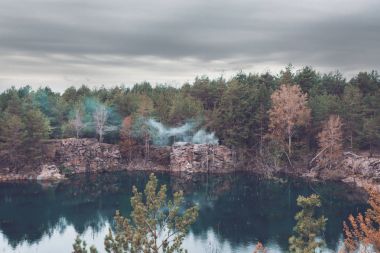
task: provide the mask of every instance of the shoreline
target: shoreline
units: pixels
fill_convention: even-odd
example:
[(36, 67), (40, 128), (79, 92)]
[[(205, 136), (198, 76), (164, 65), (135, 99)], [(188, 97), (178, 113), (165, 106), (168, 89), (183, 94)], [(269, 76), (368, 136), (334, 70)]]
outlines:
[(37, 164), (27, 163), (17, 170), (11, 169), (4, 164), (0, 164), (0, 182), (33, 180), (40, 181), (56, 181), (65, 180), (66, 176), (86, 173), (95, 174), (118, 171), (136, 171), (163, 172), (182, 175), (189, 180), (196, 174), (229, 174), (239, 172), (253, 173), (267, 178), (276, 177), (290, 177), (323, 182), (332, 181), (353, 184), (360, 188), (374, 186), (380, 193), (380, 158), (361, 156), (348, 152), (343, 154), (341, 161), (333, 168), (308, 167), (307, 161), (296, 161), (293, 167), (268, 164), (267, 159), (256, 156), (252, 153), (240, 153), (223, 145), (207, 144), (176, 143), (171, 146), (151, 146), (148, 158), (144, 152), (144, 147), (137, 146), (130, 161), (123, 157), (118, 145), (112, 144), (100, 143), (95, 139), (80, 139), (70, 138), (45, 142), (43, 149), (45, 150), (43, 159), (39, 160)]
[(282, 170), (276, 173), (269, 175), (263, 174), (260, 170), (244, 169), (238, 169), (233, 171), (217, 173), (197, 172), (189, 172), (171, 171), (168, 169), (158, 168), (145, 168), (143, 169), (122, 169), (109, 171), (105, 170), (93, 172), (94, 171), (88, 171), (69, 174), (61, 178), (37, 179), (37, 176), (29, 174), (25, 175), (12, 173), (7, 175), (0, 175), (0, 184), (13, 183), (20, 183), (37, 182), (43, 184), (54, 184), (58, 183), (86, 175), (93, 175), (100, 176), (103, 174), (111, 174), (124, 172), (127, 173), (136, 173), (140, 172), (145, 173), (163, 173), (168, 174), (171, 176), (177, 176), (182, 178), (186, 181), (190, 181), (199, 176), (215, 176), (239, 174), (243, 173), (259, 177), (270, 180), (277, 179), (281, 180), (290, 178), (307, 182), (326, 183), (339, 183), (353, 188), (359, 191), (372, 186), (376, 191), (380, 192), (380, 183), (374, 182), (371, 180), (358, 177), (349, 177), (341, 179), (323, 179), (316, 177), (311, 177), (307, 174), (300, 174), (296, 172), (285, 172)]

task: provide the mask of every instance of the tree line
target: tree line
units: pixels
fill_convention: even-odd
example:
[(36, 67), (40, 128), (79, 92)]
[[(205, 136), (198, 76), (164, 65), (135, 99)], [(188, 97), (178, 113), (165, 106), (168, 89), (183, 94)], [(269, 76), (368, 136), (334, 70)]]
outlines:
[[(333, 150), (345, 148), (370, 150), (371, 153), (380, 147), (380, 77), (376, 71), (361, 72), (348, 80), (338, 71), (325, 74), (320, 73), (308, 66), (297, 71), (290, 65), (278, 74), (265, 73), (257, 74), (239, 72), (228, 80), (222, 77), (212, 79), (206, 76), (198, 77), (191, 83), (185, 83), (179, 89), (165, 84), (152, 86), (149, 82), (139, 83), (130, 88), (122, 86), (110, 88), (90, 88), (84, 85), (78, 88), (72, 87), (68, 88), (61, 94), (45, 86), (33, 91), (30, 86), (8, 89), (0, 94), (0, 155), (13, 163), (17, 163), (26, 157), (38, 158), (41, 154), (40, 145), (43, 140), (73, 137), (96, 137), (101, 141), (112, 143), (137, 143), (149, 145), (150, 141), (142, 119), (151, 117), (167, 125), (176, 126), (195, 119), (206, 130), (215, 132), (221, 144), (234, 148), (250, 150), (262, 154), (285, 155), (293, 159), (308, 153), (323, 150), (319, 158), (329, 153), (333, 157)], [(325, 126), (336, 127), (333, 137)], [(325, 144), (340, 139), (338, 147)], [(325, 134), (320, 133), (325, 127)]]

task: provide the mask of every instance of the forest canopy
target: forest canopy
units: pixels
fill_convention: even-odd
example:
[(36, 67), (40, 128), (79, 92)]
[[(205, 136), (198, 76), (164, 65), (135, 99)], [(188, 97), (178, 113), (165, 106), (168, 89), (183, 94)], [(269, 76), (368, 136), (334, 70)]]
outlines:
[[(228, 80), (222, 77), (212, 79), (206, 76), (198, 77), (191, 83), (185, 83), (179, 89), (166, 85), (152, 85), (146, 82), (136, 84), (131, 87), (120, 86), (109, 88), (102, 87), (93, 88), (83, 85), (79, 88), (69, 87), (61, 94), (48, 87), (41, 87), (35, 90), (28, 86), (7, 89), (0, 94), (0, 155), (7, 155), (9, 160), (16, 163), (23, 155), (28, 154), (38, 157), (40, 142), (45, 139), (55, 139), (73, 137), (95, 137), (102, 141), (116, 143), (123, 139), (121, 133), (131, 133), (135, 141), (143, 143), (148, 141), (142, 131), (141, 119), (152, 119), (166, 126), (177, 127), (190, 122), (210, 133), (214, 132), (220, 143), (231, 147), (256, 150), (261, 152), (271, 141), (284, 142), (284, 149), (295, 155), (298, 151), (318, 150), (318, 135), (332, 114), (340, 117), (343, 132), (342, 139), (344, 148), (376, 150), (380, 147), (380, 77), (377, 71), (361, 72), (348, 80), (340, 72), (320, 73), (308, 66), (295, 71), (290, 65), (276, 75), (269, 73), (254, 74), (239, 72)], [(128, 129), (122, 129), (124, 120), (129, 118)], [(140, 130), (140, 134), (133, 134), (136, 127)], [(294, 110), (300, 115), (290, 115)]]

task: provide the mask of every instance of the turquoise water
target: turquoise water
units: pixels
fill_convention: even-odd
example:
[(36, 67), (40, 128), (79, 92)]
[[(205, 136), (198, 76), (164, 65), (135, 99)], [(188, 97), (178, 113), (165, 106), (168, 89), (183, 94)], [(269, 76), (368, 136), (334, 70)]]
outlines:
[[(350, 213), (356, 213), (366, 207), (362, 204), (365, 200), (362, 193), (345, 185), (336, 183), (310, 183), (291, 179), (271, 180), (263, 179), (255, 175), (247, 174), (234, 174), (217, 176), (198, 175), (190, 181), (177, 176), (171, 176), (167, 174), (157, 174), (160, 182), (168, 185), (169, 192), (184, 190), (187, 204), (197, 203), (200, 208), (199, 218), (184, 241), (184, 246), (191, 252), (222, 252), (251, 253), (257, 241), (263, 242), (271, 252), (284, 252), (288, 246), (287, 242), (295, 223), (294, 216), (297, 211), (296, 196), (317, 193), (321, 195), (323, 207), (320, 211), (328, 218), (325, 236), (329, 250), (335, 251), (342, 239), (342, 223)], [(22, 253), (37, 252), (41, 253), (62, 252), (71, 252), (74, 239), (78, 233), (91, 245), (95, 245), (103, 253), (103, 239), (111, 223), (115, 210), (119, 208), (124, 216), (131, 212), (130, 201), (132, 185), (137, 185), (141, 190), (147, 181), (149, 173), (112, 173), (114, 174), (81, 175), (55, 185), (34, 182), (22, 183), (0, 183), (0, 252), (18, 252)]]

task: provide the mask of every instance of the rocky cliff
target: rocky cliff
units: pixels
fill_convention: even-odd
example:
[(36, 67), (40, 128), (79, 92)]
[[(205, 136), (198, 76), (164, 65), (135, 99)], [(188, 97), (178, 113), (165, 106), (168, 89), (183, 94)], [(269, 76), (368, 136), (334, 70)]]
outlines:
[(51, 141), (46, 146), (46, 163), (52, 162), (62, 169), (65, 169), (74, 173), (124, 170), (128, 169), (135, 170), (162, 170), (174, 172), (185, 172), (194, 173), (198, 172), (223, 173), (232, 171), (234, 167), (231, 150), (226, 147), (221, 145), (203, 144), (177, 143), (170, 147), (151, 147), (147, 160), (140, 151), (134, 152), (132, 162), (129, 162), (121, 156), (118, 146), (110, 144), (100, 143), (95, 139), (77, 139), (71, 138), (61, 140)]
[(233, 155), (230, 149), (222, 145), (206, 144), (175, 143), (171, 148), (170, 159), (170, 171), (177, 172), (191, 172), (224, 173), (233, 171), (234, 169)]
[(75, 173), (109, 171), (119, 170), (123, 169), (125, 165), (121, 156), (118, 146), (110, 144), (100, 143), (95, 139), (81, 139), (70, 138), (66, 139), (51, 141), (45, 145), (46, 162), (55, 164), (57, 166), (62, 170), (66, 170)]

